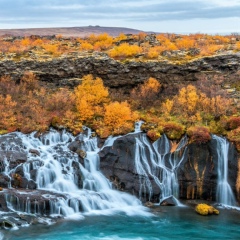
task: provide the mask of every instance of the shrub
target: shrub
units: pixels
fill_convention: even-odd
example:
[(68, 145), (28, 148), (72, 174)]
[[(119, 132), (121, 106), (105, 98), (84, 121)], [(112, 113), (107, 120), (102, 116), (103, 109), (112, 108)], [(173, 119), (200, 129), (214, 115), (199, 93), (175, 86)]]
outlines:
[(155, 129), (147, 131), (147, 135), (152, 141), (156, 141), (157, 139), (161, 137), (161, 135), (159, 131)]
[(123, 43), (120, 45), (115, 47), (108, 52), (109, 56), (113, 58), (119, 58), (132, 57), (136, 55), (141, 53), (142, 52), (142, 48), (136, 45), (130, 45), (127, 43)]
[(74, 93), (76, 101), (76, 107), (78, 112), (80, 116), (80, 120), (85, 122), (88, 121), (93, 120), (93, 116), (96, 115), (101, 115), (101, 111), (103, 110), (103, 104), (109, 101), (108, 95), (109, 97), (108, 88), (104, 87), (102, 79), (98, 78), (94, 79), (92, 75), (85, 75), (82, 80), (82, 84), (78, 86), (74, 89)]
[(149, 106), (152, 106), (157, 99), (160, 91), (161, 85), (157, 79), (151, 77), (141, 85), (138, 86), (131, 91), (131, 99), (134, 99), (135, 103), (138, 107), (139, 108), (143, 107), (145, 108)]
[(240, 116), (236, 117), (231, 117), (227, 122), (227, 124), (226, 129), (229, 130), (233, 130), (239, 127), (240, 127)]
[(208, 128), (207, 127), (199, 126), (193, 126), (187, 129), (187, 134), (190, 138), (190, 142), (193, 142), (198, 144), (205, 143), (211, 140), (211, 136)]
[(170, 123), (165, 123), (163, 127), (163, 130), (165, 134), (166, 134), (168, 138), (173, 140), (177, 140), (181, 138), (185, 131), (184, 125), (183, 127), (181, 124), (174, 122), (168, 122)]
[(131, 130), (133, 127), (134, 122), (136, 121), (138, 117), (135, 113), (131, 111), (130, 107), (127, 102), (120, 102), (122, 103), (117, 102), (113, 102), (105, 106), (104, 123), (110, 130), (113, 134), (119, 134), (126, 133), (127, 130)]
[(237, 128), (228, 133), (227, 136), (229, 140), (234, 142), (236, 146), (238, 151), (240, 152), (240, 127)]

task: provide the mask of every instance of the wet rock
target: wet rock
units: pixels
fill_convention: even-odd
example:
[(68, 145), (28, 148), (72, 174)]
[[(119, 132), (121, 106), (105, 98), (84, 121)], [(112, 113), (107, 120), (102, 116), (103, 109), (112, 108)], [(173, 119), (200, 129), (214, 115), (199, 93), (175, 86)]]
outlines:
[(21, 165), (17, 167), (15, 171), (15, 174), (17, 174), (23, 177), (24, 177), (24, 170), (22, 165)]
[(83, 159), (85, 158), (87, 154), (86, 153), (84, 150), (78, 149), (77, 151), (76, 149), (76, 153), (79, 154), (77, 155)]
[(154, 205), (153, 203), (148, 201), (148, 202), (145, 203), (145, 206), (150, 208), (155, 206)]
[(30, 171), (30, 176), (33, 181), (36, 181), (37, 173), (37, 169), (34, 169)]
[(20, 181), (19, 186), (21, 188), (25, 188), (26, 189), (28, 185), (28, 181), (27, 178), (23, 177), (22, 177)]
[(8, 187), (10, 182), (10, 178), (4, 174), (0, 174), (0, 187), (8, 188), (6, 187)]
[(38, 150), (34, 149), (30, 149), (29, 152), (37, 156), (40, 156), (40, 152)]
[(34, 180), (29, 180), (27, 186), (27, 188), (32, 190), (37, 188), (37, 186), (36, 182), (32, 181)]
[(17, 225), (12, 221), (11, 221), (8, 219), (0, 219), (0, 227), (4, 229), (8, 229), (13, 228)]
[(173, 196), (171, 196), (161, 201), (160, 204), (162, 206), (176, 206), (176, 201)]

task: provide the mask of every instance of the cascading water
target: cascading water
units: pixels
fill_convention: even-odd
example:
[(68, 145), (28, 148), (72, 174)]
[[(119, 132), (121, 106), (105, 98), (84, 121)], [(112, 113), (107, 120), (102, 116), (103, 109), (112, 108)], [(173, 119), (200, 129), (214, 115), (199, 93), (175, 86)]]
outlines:
[(164, 135), (157, 141), (152, 145), (147, 138), (146, 135), (142, 134), (136, 137), (135, 155), (135, 166), (136, 172), (139, 176), (140, 186), (139, 196), (148, 196), (149, 199), (145, 200), (150, 200), (152, 193), (153, 184), (157, 185), (160, 190), (159, 202), (161, 203), (164, 199), (171, 197), (175, 200), (175, 204), (180, 205), (177, 199), (178, 197), (178, 188), (179, 190), (177, 175), (177, 170), (179, 166), (183, 160), (185, 156), (184, 151), (181, 155), (180, 153), (186, 144), (187, 138), (183, 138), (179, 144), (177, 149), (172, 153), (169, 151), (171, 150), (170, 143), (166, 136)]
[(213, 134), (212, 139), (216, 140), (217, 144), (217, 148), (218, 168), (218, 175), (217, 190), (217, 194), (216, 198), (218, 202), (224, 205), (235, 206), (236, 206), (236, 201), (232, 190), (231, 187), (228, 182), (228, 162), (229, 142), (224, 138), (214, 135)]
[[(37, 186), (37, 190), (41, 191), (45, 194), (40, 193), (37, 200), (31, 201), (28, 196), (31, 196), (31, 191), (27, 192), (15, 191), (16, 194), (6, 194), (5, 198), (9, 209), (16, 211), (54, 216), (63, 216), (67, 217), (85, 214), (111, 214), (117, 211), (124, 212), (129, 215), (140, 214), (147, 214), (146, 209), (137, 198), (126, 193), (120, 192), (113, 190), (110, 182), (103, 175), (99, 170), (99, 160), (98, 151), (100, 150), (97, 146), (97, 137), (91, 137), (91, 132), (87, 127), (85, 130), (86, 134), (81, 134), (75, 138), (83, 143), (82, 148), (86, 153), (83, 166), (80, 162), (77, 154), (69, 150), (68, 144), (75, 140), (72, 135), (64, 131), (60, 132), (52, 130), (38, 138), (34, 137), (35, 133), (27, 135), (20, 133), (14, 133), (16, 137), (22, 141), (22, 147), (21, 151), (27, 152), (27, 161), (21, 164), (24, 175), (23, 177), (31, 181), (35, 180)], [(12, 177), (19, 166), (10, 170), (7, 164), (3, 170), (7, 176)], [(114, 141), (108, 140), (107, 145), (111, 145)], [(34, 180), (33, 174), (35, 170), (37, 173)]]

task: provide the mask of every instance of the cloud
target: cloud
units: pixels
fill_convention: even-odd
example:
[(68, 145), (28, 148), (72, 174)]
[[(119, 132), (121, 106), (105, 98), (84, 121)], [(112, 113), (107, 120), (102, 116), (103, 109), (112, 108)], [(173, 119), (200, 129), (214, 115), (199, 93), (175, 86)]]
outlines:
[(37, 24), (47, 26), (54, 25), (59, 26), (63, 23), (68, 26), (75, 25), (81, 26), (85, 23), (89, 22), (89, 24), (96, 23), (96, 24), (105, 23), (106, 26), (117, 21), (118, 21), (119, 25), (122, 21), (122, 26), (133, 25), (139, 25), (139, 22), (158, 22), (180, 20), (178, 21), (198, 19), (210, 19), (239, 18), (240, 14), (240, 0), (153, 0), (82, 0), (0, 0), (0, 26), (24, 25), (24, 26)]

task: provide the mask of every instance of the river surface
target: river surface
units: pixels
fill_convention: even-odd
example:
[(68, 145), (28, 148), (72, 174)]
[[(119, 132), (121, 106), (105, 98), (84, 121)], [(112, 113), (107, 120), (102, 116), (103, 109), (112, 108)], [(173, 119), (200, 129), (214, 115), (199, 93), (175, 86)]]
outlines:
[(0, 239), (19, 240), (79, 240), (84, 239), (99, 240), (126, 240), (130, 239), (141, 240), (153, 240), (160, 239), (164, 240), (169, 239), (227, 239), (240, 239), (240, 211), (220, 209), (220, 215), (205, 216), (201, 216), (195, 213), (193, 208), (185, 207), (160, 207), (155, 209), (152, 216), (128, 216), (124, 214), (118, 214), (110, 216), (100, 215), (102, 216), (85, 216), (85, 218), (81, 220), (65, 220), (53, 225), (40, 225), (23, 228), (6, 232), (2, 232), (3, 236)]

